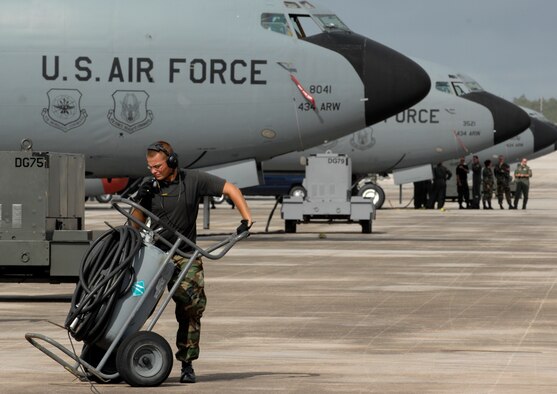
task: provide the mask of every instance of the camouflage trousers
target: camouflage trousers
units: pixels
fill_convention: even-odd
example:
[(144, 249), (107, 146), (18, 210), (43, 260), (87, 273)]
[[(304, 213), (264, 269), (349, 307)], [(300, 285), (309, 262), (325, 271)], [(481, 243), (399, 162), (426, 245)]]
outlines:
[(509, 206), (512, 206), (511, 198), (510, 187), (508, 182), (501, 182), (497, 181), (497, 187), (496, 191), (499, 204), (503, 204), (503, 198), (504, 196)]
[[(176, 344), (177, 348), (176, 357), (179, 361), (193, 361), (199, 357), (199, 346), (200, 338), (201, 318), (206, 307), (207, 301), (204, 290), (204, 273), (201, 259), (197, 259), (192, 264), (185, 278), (177, 289), (173, 297), (176, 304), (175, 310), (175, 314), (178, 325)], [(176, 255), (174, 258), (177, 268), (173, 276), (168, 285), (169, 290), (173, 286), (179, 275), (182, 268), (187, 265), (188, 259)]]
[(493, 193), (493, 183), (485, 182), (482, 185), (482, 201), (484, 201), (491, 200)]

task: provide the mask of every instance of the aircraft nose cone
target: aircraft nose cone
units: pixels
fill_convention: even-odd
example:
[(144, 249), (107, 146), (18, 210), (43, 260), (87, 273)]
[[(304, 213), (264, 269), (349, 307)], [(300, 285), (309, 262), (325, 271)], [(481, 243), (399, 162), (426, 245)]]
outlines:
[(517, 106), (499, 97), (487, 92), (484, 91), (480, 92), (473, 92), (460, 96), (486, 107), (491, 111), (493, 117), (495, 134), (494, 137), (494, 145), (503, 142), (519, 134), (525, 130), (530, 126), (530, 117), (526, 112)]
[(351, 63), (363, 82), (365, 95), (365, 115), (366, 127), (386, 119), (414, 105), (423, 99), (428, 93), (431, 87), (431, 82), (427, 73), (415, 62), (396, 51), (363, 36), (350, 32), (342, 32), (328, 32), (306, 38), (307, 41), (337, 52), (343, 56)]
[(531, 123), (530, 128), (533, 134), (534, 138), (534, 152), (537, 152), (551, 145), (556, 143), (557, 139), (557, 126), (540, 120), (535, 118), (531, 117)]

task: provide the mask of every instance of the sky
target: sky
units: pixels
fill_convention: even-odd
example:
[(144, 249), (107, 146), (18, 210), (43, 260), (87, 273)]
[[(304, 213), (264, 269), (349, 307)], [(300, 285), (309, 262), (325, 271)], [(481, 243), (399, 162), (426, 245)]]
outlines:
[(508, 100), (524, 95), (531, 100), (542, 98), (557, 98), (557, 0), (314, 0), (335, 12), (346, 25), (356, 32), (390, 47), (406, 55), (441, 64), (471, 76), (486, 90)]

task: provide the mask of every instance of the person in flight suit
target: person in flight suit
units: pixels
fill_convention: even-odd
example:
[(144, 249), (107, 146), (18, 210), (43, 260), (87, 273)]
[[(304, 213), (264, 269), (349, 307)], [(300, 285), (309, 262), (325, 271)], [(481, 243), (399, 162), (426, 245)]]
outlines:
[(459, 209), (463, 209), (463, 202), (467, 203), (466, 204), (466, 208), (471, 208), (469, 200), (469, 194), (468, 177), (469, 169), (465, 162), (465, 158), (461, 157), (458, 164), (456, 168), (456, 172), (457, 188)]
[(493, 193), (494, 181), (494, 177), (492, 169), (492, 163), (489, 159), (484, 162), (484, 168), (482, 172), (482, 197), (483, 209), (492, 209), (491, 201)]
[[(159, 217), (168, 225), (193, 242), (196, 242), (196, 221), (200, 202), (204, 196), (220, 196), (224, 193), (233, 201), (243, 220), (237, 230), (238, 234), (248, 230), (252, 223), (251, 213), (241, 192), (237, 187), (221, 178), (200, 171), (180, 169), (177, 155), (170, 144), (164, 141), (158, 141), (149, 146), (146, 153), (147, 166), (153, 177), (145, 178), (135, 198), (138, 203)], [(182, 362), (180, 383), (193, 383), (197, 380), (191, 363), (199, 357), (200, 323), (206, 304), (206, 298), (204, 290), (204, 275), (202, 261), (199, 257), (193, 263), (173, 298), (176, 304), (175, 313), (178, 324), (176, 343), (178, 350), (175, 357)], [(178, 277), (181, 269), (187, 265), (188, 259), (176, 254), (173, 259), (177, 269), (168, 285), (170, 290)], [(159, 233), (173, 244), (177, 238), (173, 231), (165, 229)], [(140, 222), (145, 222), (146, 217), (140, 210), (134, 210), (133, 214)], [(187, 253), (192, 251), (186, 246), (181, 246), (181, 250)], [(168, 246), (161, 244), (156, 245), (167, 252)]]
[(524, 197), (523, 200), (522, 209), (526, 209), (527, 201), (528, 203), (529, 185), (529, 180), (532, 176), (532, 171), (527, 164), (527, 159), (523, 158), (521, 162), (517, 167), (514, 173), (516, 184), (516, 188), (514, 202), (514, 208), (517, 209), (518, 207), (518, 202), (523, 194)]
[(471, 203), (473, 209), (479, 209), (480, 207), (481, 192), (482, 174), (482, 167), (478, 156), (474, 155), (472, 165), (473, 180), (472, 187), (472, 205)]
[(494, 175), (496, 179), (497, 183), (497, 196), (499, 204), (501, 209), (504, 209), (503, 204), (503, 195), (504, 195), (509, 206), (509, 209), (515, 209), (511, 201), (510, 186), (511, 178), (510, 171), (510, 167), (505, 161), (503, 155), (499, 155), (498, 159), (498, 163), (494, 169)]
[(446, 181), (452, 177), (452, 172), (444, 166), (442, 162), (440, 162), (433, 168), (433, 184), (432, 191), (429, 198), (428, 205), (428, 209), (433, 209), (436, 202), (438, 210), (444, 207), (446, 192)]

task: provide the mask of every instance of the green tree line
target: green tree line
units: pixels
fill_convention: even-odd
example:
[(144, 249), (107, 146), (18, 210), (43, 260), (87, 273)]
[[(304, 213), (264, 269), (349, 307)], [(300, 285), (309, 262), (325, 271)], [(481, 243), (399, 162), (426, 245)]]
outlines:
[(513, 102), (518, 105), (535, 110), (535, 111), (542, 112), (545, 117), (554, 123), (557, 123), (557, 98), (542, 99), (538, 99), (530, 100), (523, 95), (519, 97), (513, 99)]

